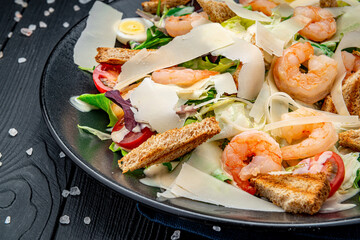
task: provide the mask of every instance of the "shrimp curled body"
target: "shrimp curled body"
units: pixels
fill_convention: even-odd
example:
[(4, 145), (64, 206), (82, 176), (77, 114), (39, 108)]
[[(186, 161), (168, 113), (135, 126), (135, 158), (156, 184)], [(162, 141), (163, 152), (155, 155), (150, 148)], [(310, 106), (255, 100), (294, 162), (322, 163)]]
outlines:
[(200, 25), (207, 22), (208, 18), (208, 15), (204, 12), (198, 13), (194, 12), (194, 13), (188, 15), (182, 16), (171, 16), (165, 19), (165, 28), (168, 34), (173, 37), (180, 36), (186, 34), (191, 31), (194, 26)]
[(263, 13), (268, 16), (271, 16), (272, 14), (272, 9), (276, 7), (278, 5), (273, 2), (266, 0), (254, 0), (249, 3), (249, 4), (252, 8), (253, 11), (258, 11)]
[[(327, 151), (330, 148), (337, 142), (338, 136), (334, 127), (331, 122), (322, 122), (320, 123), (299, 125), (284, 127), (281, 130), (281, 136), (279, 137), (285, 138), (287, 142), (291, 144), (295, 140), (300, 140), (301, 142), (291, 145), (283, 147), (281, 149), (283, 160), (294, 160), (301, 159), (313, 156), (321, 152)], [(321, 116), (322, 114), (314, 110), (307, 108), (300, 108), (295, 111), (288, 113), (282, 115), (282, 120), (288, 120), (297, 118), (302, 117)]]
[(346, 72), (346, 77), (350, 76), (351, 74), (360, 70), (360, 56), (356, 55), (357, 54), (352, 54), (345, 51), (343, 51), (341, 52), (342, 56), (342, 58), (347, 74)]
[(303, 29), (299, 31), (301, 35), (311, 40), (318, 42), (322, 42), (327, 39), (331, 38), (336, 32), (336, 22), (331, 12), (325, 9), (319, 7), (309, 6), (304, 7), (296, 7), (294, 11), (294, 17), (301, 15), (307, 18), (311, 19), (311, 22), (306, 25)]
[[(314, 54), (314, 50), (310, 43), (306, 42), (307, 43), (297, 43), (288, 48), (284, 51), (283, 56), (277, 59), (274, 66), (274, 74), (275, 82), (279, 90), (287, 93), (294, 98), (310, 104), (314, 103), (322, 99), (329, 94), (337, 73), (337, 62), (334, 60), (324, 55), (316, 56)], [(306, 62), (308, 59), (308, 72), (304, 73), (300, 72), (300, 65)]]
[(219, 72), (207, 70), (194, 70), (182, 67), (171, 67), (173, 68), (169, 68), (157, 70), (152, 73), (152, 80), (157, 83), (164, 84), (173, 84), (178, 85), (182, 87), (186, 87), (190, 86), (199, 81), (203, 79), (208, 78), (211, 76), (219, 74)]
[(236, 135), (225, 148), (221, 160), (224, 170), (228, 173), (233, 176), (234, 180), (239, 187), (248, 192), (253, 192), (254, 190), (249, 184), (247, 180), (254, 176), (272, 171), (277, 171), (281, 170), (281, 165), (282, 159), (279, 144), (269, 135), (267, 133), (255, 130), (250, 130)]

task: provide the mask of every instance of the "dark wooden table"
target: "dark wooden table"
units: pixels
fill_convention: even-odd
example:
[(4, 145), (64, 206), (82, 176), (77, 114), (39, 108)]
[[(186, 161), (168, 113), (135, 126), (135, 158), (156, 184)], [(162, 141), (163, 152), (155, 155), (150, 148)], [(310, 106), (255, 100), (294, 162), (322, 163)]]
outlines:
[[(27, 7), (19, 5), (12, 0), (0, 0), (0, 50), (3, 54), (0, 63), (0, 151), (2, 155), (0, 170), (0, 239), (170, 239), (176, 229), (152, 222), (138, 212), (136, 206), (136, 202), (117, 193), (96, 181), (79, 168), (67, 157), (59, 158), (60, 149), (51, 136), (42, 117), (39, 94), (41, 75), (47, 59), (55, 45), (69, 29), (86, 16), (94, 1), (82, 4), (75, 0), (57, 0), (53, 3), (46, 3), (53, 1), (39, 0), (27, 0)], [(271, 230), (270, 234), (249, 230), (240, 229), (238, 234), (240, 238), (270, 239), (287, 235), (286, 231), (278, 234), (276, 230)], [(62, 197), (62, 191), (74, 186), (78, 186), (81, 192), (79, 196)], [(27, 28), (32, 24), (36, 25), (36, 29), (31, 36), (27, 37), (21, 33), (21, 28)], [(181, 230), (181, 239), (203, 239), (203, 237)], [(70, 219), (70, 224), (59, 224), (59, 218), (64, 215), (68, 215)], [(14, 127), (18, 132), (16, 136), (12, 136), (7, 132)], [(321, 230), (315, 229), (315, 233), (312, 237), (321, 237)], [(14, 20), (16, 10), (22, 15), (21, 19)], [(47, 24), (46, 28), (39, 28), (40, 20)], [(84, 223), (84, 217), (90, 217), (91, 221), (88, 225)], [(30, 156), (25, 152), (30, 148), (34, 149)], [(20, 58), (25, 58), (27, 62), (19, 63)], [(81, 7), (78, 11), (74, 11), (74, 5)], [(9, 215), (10, 223), (4, 224)], [(297, 239), (296, 235), (291, 237)], [(314, 232), (313, 228), (310, 233)]]

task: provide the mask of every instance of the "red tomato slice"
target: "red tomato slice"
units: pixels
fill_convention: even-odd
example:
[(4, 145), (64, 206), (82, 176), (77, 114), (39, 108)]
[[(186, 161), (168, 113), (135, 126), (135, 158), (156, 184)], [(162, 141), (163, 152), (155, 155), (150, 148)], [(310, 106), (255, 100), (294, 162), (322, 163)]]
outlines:
[(102, 63), (95, 68), (93, 72), (93, 77), (94, 83), (99, 92), (103, 93), (113, 89), (117, 81), (118, 75), (120, 74), (122, 65), (114, 65), (103, 63)]
[[(333, 152), (330, 153), (332, 153), (330, 157), (326, 160), (322, 167), (321, 172), (322, 172), (326, 173), (331, 189), (329, 194), (329, 198), (330, 197), (338, 190), (342, 183), (344, 179), (345, 173), (345, 167), (342, 158), (337, 154)], [(319, 160), (319, 157), (324, 153), (320, 153), (311, 158), (310, 159), (310, 165), (311, 167), (314, 163), (314, 162)]]
[[(121, 142), (117, 142), (118, 145), (123, 148), (129, 150), (131, 150), (139, 146), (154, 134), (148, 127), (145, 127), (145, 128), (140, 131), (142, 132), (131, 132), (127, 134)], [(124, 120), (122, 119), (117, 122), (113, 128), (112, 132), (115, 132), (121, 130), (124, 126)]]

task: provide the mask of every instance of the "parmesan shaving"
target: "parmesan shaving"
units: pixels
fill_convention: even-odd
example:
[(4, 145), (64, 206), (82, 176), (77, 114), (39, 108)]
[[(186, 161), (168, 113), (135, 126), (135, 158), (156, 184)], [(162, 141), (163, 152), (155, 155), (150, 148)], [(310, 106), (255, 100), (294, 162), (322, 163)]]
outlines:
[(210, 24), (205, 24), (192, 29), (188, 34), (176, 37), (166, 45), (153, 52), (144, 52), (145, 50), (141, 51), (133, 57), (122, 66), (122, 71), (118, 78), (118, 82), (115, 88), (119, 90), (142, 78), (153, 71), (176, 65), (183, 62), (188, 61), (207, 53), (229, 45), (234, 42), (227, 30), (221, 27), (221, 25), (217, 23), (208, 23)]
[(258, 21), (266, 22), (270, 22), (273, 20), (264, 14), (261, 12), (248, 10), (248, 9), (243, 8), (243, 5), (235, 3), (233, 0), (225, 0), (225, 2), (230, 9), (238, 16), (242, 18)]
[(286, 3), (282, 3), (280, 4), (276, 7), (273, 10), (272, 8), (273, 13), (279, 14), (282, 17), (288, 17), (294, 13), (294, 9), (288, 4)]
[(342, 82), (346, 74), (346, 70), (342, 60), (341, 51), (344, 49), (351, 47), (360, 47), (360, 31), (354, 31), (356, 32), (352, 32), (345, 34), (345, 35), (342, 39), (333, 57), (337, 62), (337, 70), (338, 72), (335, 81), (334, 85), (331, 91), (331, 96), (334, 104), (337, 111), (340, 115), (349, 115), (349, 113), (344, 100), (342, 92)]
[(87, 68), (92, 68), (98, 64), (93, 57), (98, 53), (96, 49), (100, 46), (105, 47), (114, 47), (116, 40), (116, 29), (122, 17), (122, 13), (103, 3), (98, 1), (96, 1), (90, 11), (85, 30), (82, 33), (75, 45), (73, 59), (74, 57), (74, 63), (82, 67)]
[(285, 42), (274, 35), (274, 33), (265, 28), (263, 25), (258, 22), (256, 22), (256, 32), (255, 37), (256, 41), (256, 45), (260, 48), (264, 50), (271, 55), (282, 56), (283, 52), (283, 49)]
[(286, 44), (292, 39), (295, 34), (306, 26), (311, 20), (312, 19), (302, 16), (303, 15), (298, 15), (273, 26), (274, 27), (270, 30), (274, 35), (275, 33), (277, 38), (282, 40)]
[(266, 103), (268, 99), (270, 96), (270, 88), (266, 80), (263, 84), (262, 88), (249, 114), (249, 116), (253, 118), (256, 123), (259, 123), (261, 120), (265, 115), (266, 108), (265, 110)]
[(252, 44), (242, 39), (234, 37), (235, 42), (231, 45), (212, 52), (211, 54), (216, 56), (221, 55), (232, 60), (240, 60), (243, 64), (238, 76), (238, 87), (239, 85), (237, 96), (241, 98), (250, 99), (255, 99), (261, 89), (264, 78), (265, 67), (264, 63), (263, 56), (259, 48)]
[(319, 6), (319, 0), (296, 0), (291, 3), (290, 4), (291, 7), (294, 8), (301, 6)]
[(231, 74), (229, 73), (223, 73), (225, 74), (221, 74), (210, 77), (210, 79), (214, 82), (215, 88), (217, 92), (217, 95), (220, 96), (225, 93), (230, 94), (232, 94), (237, 93), (237, 89), (233, 78)]

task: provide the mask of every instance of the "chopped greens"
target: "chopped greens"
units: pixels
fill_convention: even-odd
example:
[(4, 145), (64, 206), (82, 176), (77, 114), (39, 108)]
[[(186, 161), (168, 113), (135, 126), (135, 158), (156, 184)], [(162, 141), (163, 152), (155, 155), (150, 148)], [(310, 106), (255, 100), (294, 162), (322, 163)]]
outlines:
[(221, 73), (229, 72), (231, 73), (235, 72), (236, 69), (239, 63), (239, 61), (233, 61), (229, 59), (222, 57), (218, 58), (218, 60), (214, 63), (210, 61), (208, 56), (204, 56), (206, 57), (199, 57), (195, 59), (179, 64), (180, 67), (184, 67), (189, 68), (196, 70), (204, 70), (217, 71)]
[(89, 104), (97, 107), (101, 109), (107, 113), (109, 117), (110, 122), (107, 127), (111, 127), (115, 125), (118, 120), (117, 118), (111, 109), (111, 102), (107, 97), (106, 99), (105, 94), (101, 93), (102, 94), (84, 94), (78, 97), (78, 99)]
[(173, 171), (172, 170), (172, 165), (170, 162), (166, 162), (161, 164), (167, 167), (169, 172)]
[(101, 131), (87, 126), (83, 126), (77, 125), (77, 127), (81, 130), (85, 130), (85, 131), (90, 133), (96, 136), (101, 140), (107, 140), (111, 139), (111, 135), (107, 133), (105, 133)]
[(222, 171), (223, 170), (219, 168), (217, 169), (211, 173), (211, 175), (221, 181), (231, 181), (231, 179)]
[(85, 71), (92, 71), (96, 68), (95, 67), (94, 65), (92, 68), (89, 68), (78, 66), (79, 69)]
[(185, 122), (184, 125), (185, 126), (192, 123), (197, 122), (198, 122), (198, 119), (194, 117), (188, 117)]
[(217, 93), (215, 89), (216, 88), (212, 88), (206, 93), (206, 97), (203, 98), (199, 100), (189, 100), (184, 104), (189, 105), (195, 104), (196, 105), (210, 100), (215, 98)]
[(167, 14), (165, 14), (167, 17), (172, 16), (182, 16), (190, 14), (194, 12), (194, 7), (190, 6), (184, 6), (182, 7), (172, 8), (165, 13)]
[(118, 152), (120, 151), (123, 157), (124, 156), (128, 154), (128, 152), (123, 149), (114, 142), (112, 142), (112, 143), (109, 147), (109, 149), (113, 152)]
[(145, 49), (143, 48), (150, 49), (157, 49), (157, 48), (162, 46), (165, 45), (170, 42), (173, 38), (167, 35), (163, 32), (159, 30), (156, 26), (153, 26), (147, 29), (147, 40), (142, 43), (134, 47), (134, 49)]
[(247, 28), (256, 23), (254, 22), (256, 21), (238, 17), (240, 16), (235, 16), (221, 23), (221, 27), (222, 26), (225, 28), (237, 33), (243, 32), (247, 30)]

